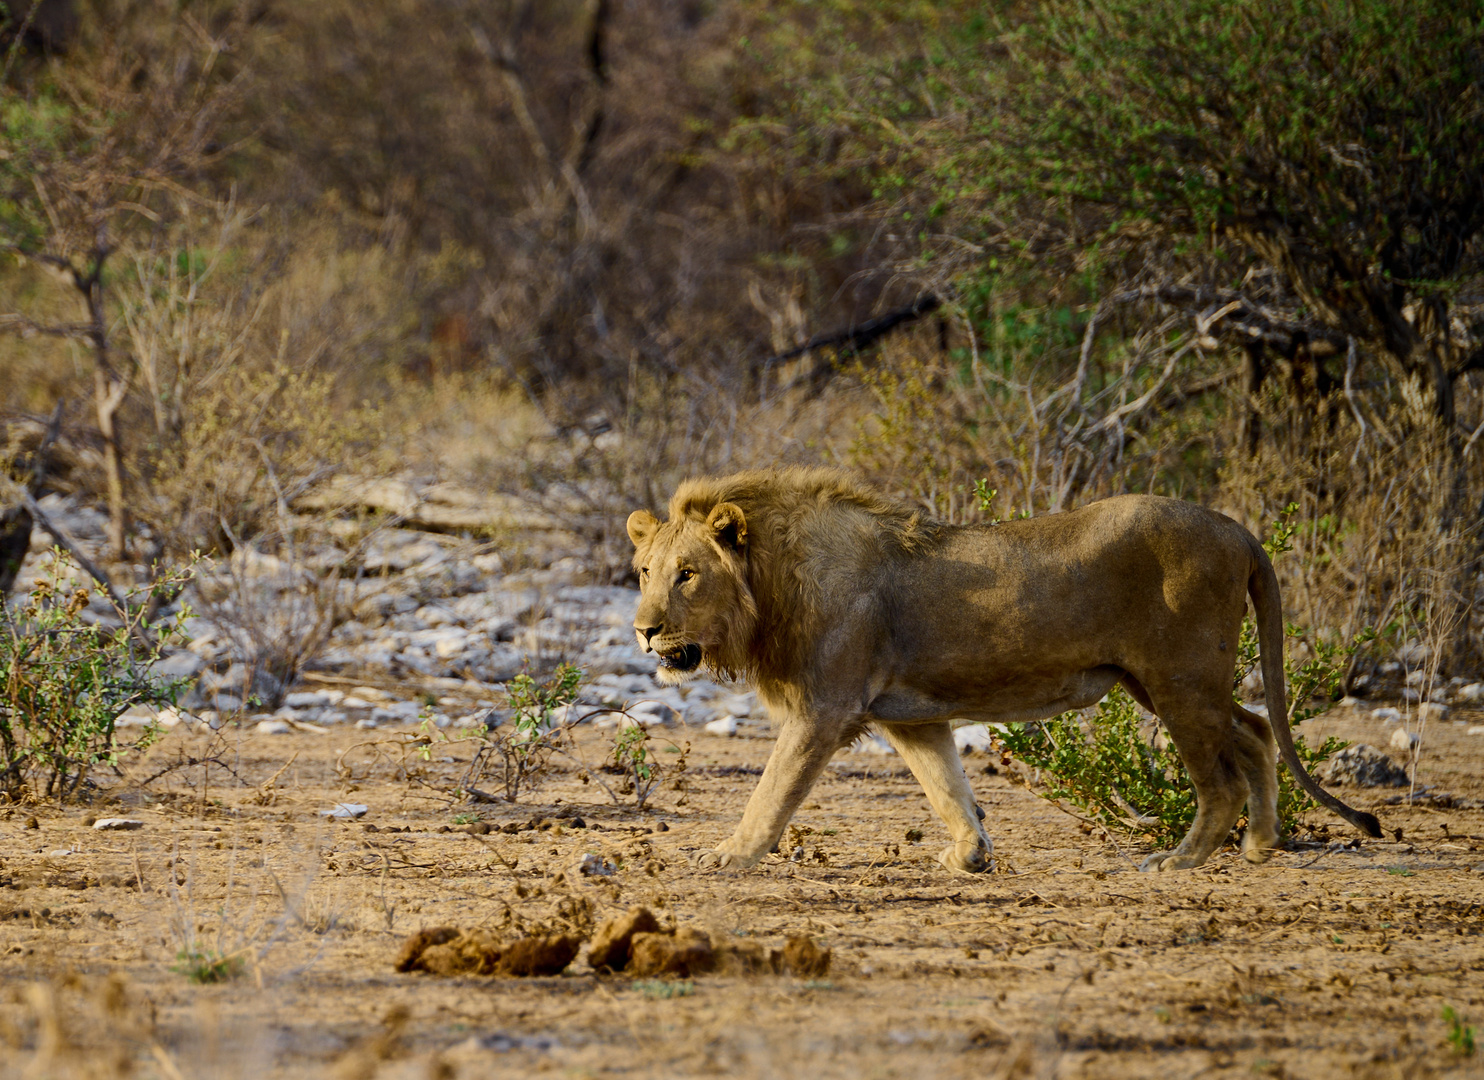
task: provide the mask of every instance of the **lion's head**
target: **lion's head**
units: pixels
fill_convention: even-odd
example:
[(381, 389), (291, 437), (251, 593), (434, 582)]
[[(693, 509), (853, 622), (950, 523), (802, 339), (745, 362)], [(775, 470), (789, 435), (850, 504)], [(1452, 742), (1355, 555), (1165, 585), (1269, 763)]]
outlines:
[(681, 683), (704, 663), (719, 674), (734, 676), (746, 668), (758, 610), (747, 582), (748, 526), (740, 506), (720, 502), (702, 518), (680, 512), (663, 524), (646, 510), (635, 511), (628, 519), (627, 531), (636, 548), (634, 566), (640, 577), (641, 599), (634, 625), (640, 647), (659, 654), (658, 682), (669, 684)]

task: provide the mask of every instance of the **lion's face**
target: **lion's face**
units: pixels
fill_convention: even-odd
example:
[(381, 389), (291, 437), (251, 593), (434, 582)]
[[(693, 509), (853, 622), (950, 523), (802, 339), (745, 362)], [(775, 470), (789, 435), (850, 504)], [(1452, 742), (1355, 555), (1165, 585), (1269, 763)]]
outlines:
[(634, 565), (640, 576), (641, 600), (634, 623), (639, 646), (660, 656), (657, 680), (665, 684), (681, 683), (705, 662), (714, 669), (731, 672), (739, 667), (732, 658), (744, 653), (757, 614), (745, 580), (746, 524), (740, 507), (724, 503), (714, 508), (705, 522), (683, 517), (663, 524), (646, 511), (635, 511), (626, 527), (636, 549)]

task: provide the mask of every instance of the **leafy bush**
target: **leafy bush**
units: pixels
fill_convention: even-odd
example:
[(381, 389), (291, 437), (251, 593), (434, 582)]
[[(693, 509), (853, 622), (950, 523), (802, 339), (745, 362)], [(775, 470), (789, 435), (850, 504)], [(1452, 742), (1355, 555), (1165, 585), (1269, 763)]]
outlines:
[(547, 681), (539, 682), (526, 673), (519, 674), (509, 683), (508, 700), (514, 714), (510, 729), (482, 739), (459, 788), (463, 794), (489, 798), (475, 786), (488, 774), (497, 773), (502, 783), (504, 800), (512, 802), (547, 770), (551, 757), (567, 742), (571, 721), (557, 721), (557, 712), (575, 702), (584, 674), (582, 669), (570, 664), (561, 664)]
[(636, 724), (619, 727), (615, 738), (612, 753), (612, 764), (603, 770), (623, 775), (625, 779), (620, 791), (625, 794), (633, 794), (637, 808), (642, 809), (650, 796), (668, 774), (676, 777), (678, 787), (681, 783), (679, 776), (685, 770), (689, 744), (683, 748), (671, 746), (671, 751), (680, 755), (673, 765), (664, 765), (650, 753), (651, 738), (647, 729)]
[[(1178, 842), (1186, 834), (1196, 812), (1196, 799), (1176, 749), (1166, 741), (1150, 738), (1150, 725), (1122, 686), (1114, 688), (1088, 721), (1073, 711), (1040, 723), (1008, 728), (999, 738), (1014, 756), (1043, 773), (1044, 787), (1036, 793), (1054, 802), (1063, 800), (1104, 825), (1126, 831), (1160, 847)], [(1279, 810), (1283, 831), (1291, 831), (1299, 815), (1317, 805), (1282, 768), (1279, 773)], [(1301, 735), (1293, 735), (1299, 758), (1309, 770), (1349, 744), (1330, 736), (1317, 747), (1309, 747)]]
[[(115, 742), (116, 717), (133, 705), (173, 705), (177, 688), (151, 676), (148, 667), (181, 634), (175, 624), (148, 625), (142, 613), (145, 597), (132, 592), (123, 598), (105, 594), (118, 624), (111, 626), (86, 618), (95, 590), (77, 583), (71, 563), (62, 552), (55, 552), (49, 569), (19, 613), (7, 608), (0, 624), (0, 790), (15, 799), (26, 793), (60, 801), (75, 797), (97, 764), (116, 764), (125, 750)], [(155, 589), (178, 591), (190, 574), (189, 570), (157, 581)], [(151, 728), (132, 749), (142, 749), (154, 736)]]

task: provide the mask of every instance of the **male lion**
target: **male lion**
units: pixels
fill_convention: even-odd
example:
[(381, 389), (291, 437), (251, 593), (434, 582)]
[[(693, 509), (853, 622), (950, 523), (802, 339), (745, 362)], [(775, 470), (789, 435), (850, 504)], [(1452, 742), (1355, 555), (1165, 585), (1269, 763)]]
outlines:
[[(1283, 634), (1278, 582), (1259, 542), (1234, 520), (1196, 505), (1162, 497), (1120, 496), (1070, 512), (991, 526), (949, 527), (896, 507), (832, 469), (784, 469), (685, 482), (671, 500), (668, 523), (641, 509), (627, 519), (642, 591), (635, 627), (640, 645), (659, 654), (659, 680), (678, 684), (701, 665), (754, 682), (778, 727), (777, 743), (734, 835), (699, 860), (704, 867), (751, 867), (774, 847), (791, 816), (831, 756), (875, 723), (910, 767), (955, 841), (938, 858), (948, 868), (979, 873), (992, 868), (992, 847), (951, 735), (950, 718), (1019, 723), (1097, 703), (1118, 681), (1165, 723), (1192, 779), (1199, 804), (1195, 821), (1179, 847), (1147, 857), (1146, 871), (1200, 866), (1229, 833), (1245, 802), (1250, 817), (1242, 852), (1253, 863), (1265, 861), (1278, 839), (1276, 750), (1307, 793), (1373, 837), (1381, 835), (1377, 818), (1347, 806), (1321, 788), (1299, 763), (1288, 727), (1281, 651)], [(1269, 718), (1244, 710), (1231, 698), (1236, 649), (1248, 593), (1256, 613)]]

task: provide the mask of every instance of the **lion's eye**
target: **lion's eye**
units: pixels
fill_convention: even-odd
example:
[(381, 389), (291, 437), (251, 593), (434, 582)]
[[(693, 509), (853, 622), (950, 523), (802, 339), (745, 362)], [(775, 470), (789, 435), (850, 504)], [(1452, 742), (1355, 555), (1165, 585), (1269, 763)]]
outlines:
[(641, 576), (647, 576), (649, 573), (649, 567), (643, 567), (640, 571)]
[(683, 569), (678, 572), (677, 579), (678, 583), (683, 583), (690, 580), (694, 577), (694, 573), (691, 570)]

